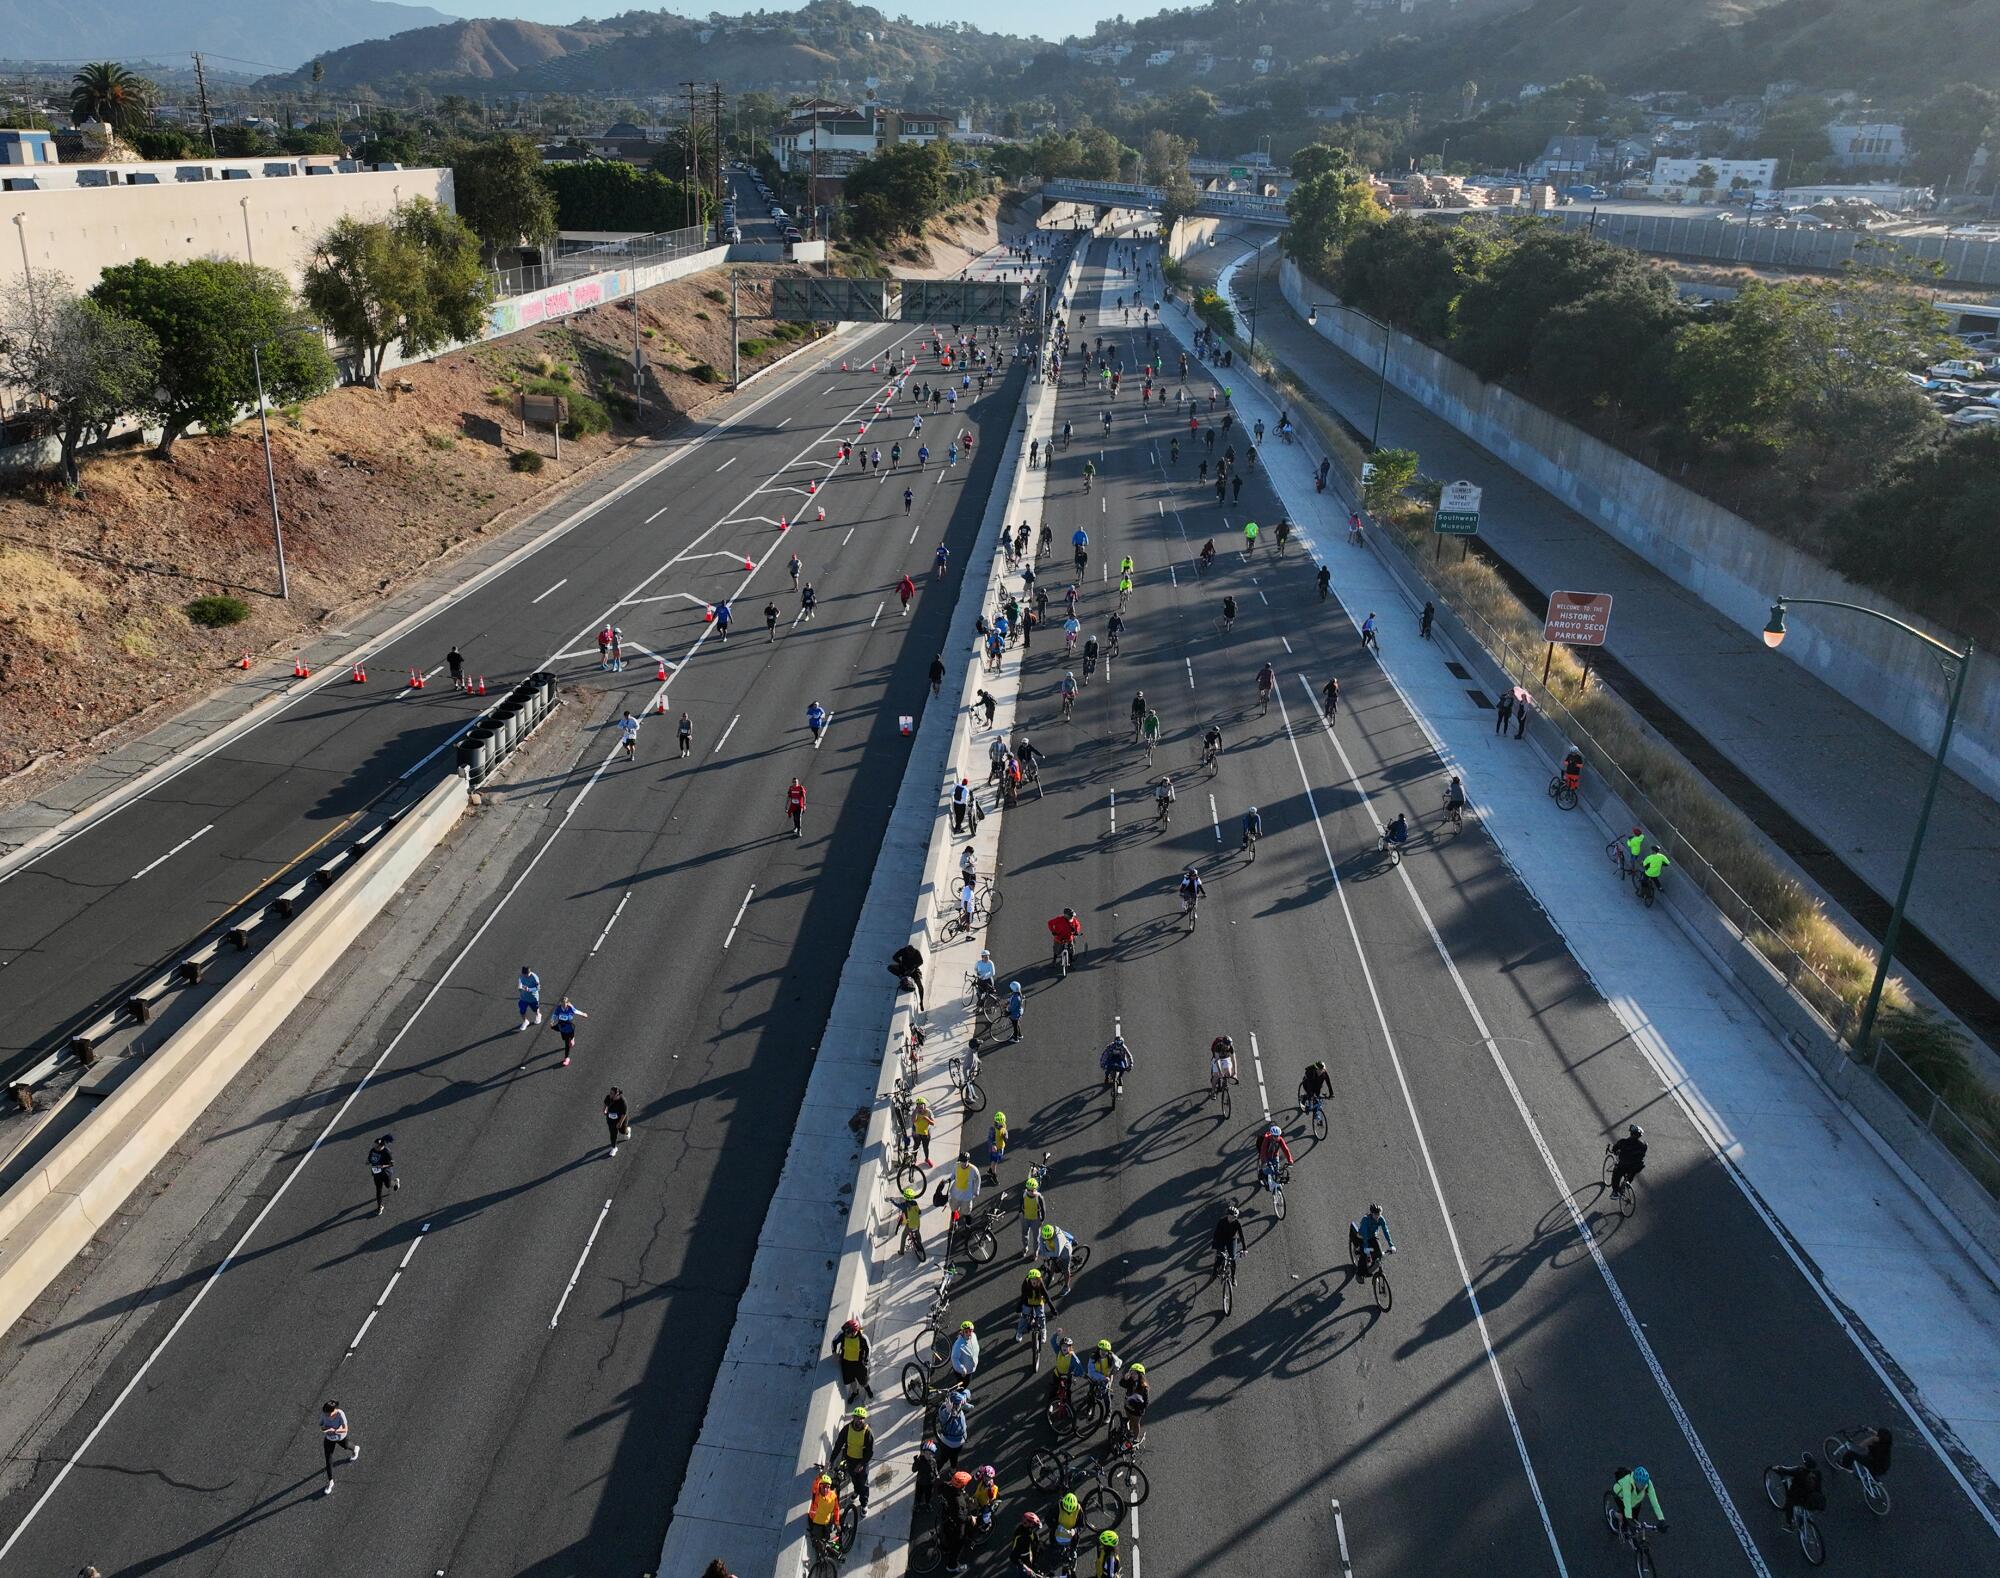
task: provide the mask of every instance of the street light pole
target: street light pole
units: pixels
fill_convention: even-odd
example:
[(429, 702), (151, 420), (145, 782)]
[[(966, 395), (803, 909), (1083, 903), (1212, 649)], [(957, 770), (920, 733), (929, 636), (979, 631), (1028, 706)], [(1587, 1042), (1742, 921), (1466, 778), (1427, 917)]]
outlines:
[(258, 408), (276, 553), (279, 595), (282, 601), (289, 598), (288, 579), (265, 399), (261, 375), (261, 342), (253, 342), (252, 349)]
[(1905, 917), (1907, 905), (1945, 766), (1965, 683), (1977, 645), (1970, 642), (1962, 652), (1903, 621), (1863, 605), (1823, 599), (1788, 599), (1781, 596), (1774, 604), (1762, 637), (1774, 651), (1785, 638), (1784, 613), (1789, 602), (1839, 608), (1891, 623), (1931, 648), (1950, 689), (1948, 704), (1920, 812), (1890, 918), (1879, 953), (1877, 969), (1853, 1040), (1856, 1054), (1865, 1054), (1872, 1035), (1887, 976)]
[(1343, 303), (1312, 303), (1307, 316), (1308, 326), (1316, 326), (1320, 306), (1353, 314), (1377, 328), (1381, 335), (1381, 348), (1378, 369), (1378, 386), (1374, 417), (1369, 443), (1371, 452), (1379, 446), (1379, 433), (1386, 389), (1386, 371), (1390, 331), (1387, 325), (1361, 310)]

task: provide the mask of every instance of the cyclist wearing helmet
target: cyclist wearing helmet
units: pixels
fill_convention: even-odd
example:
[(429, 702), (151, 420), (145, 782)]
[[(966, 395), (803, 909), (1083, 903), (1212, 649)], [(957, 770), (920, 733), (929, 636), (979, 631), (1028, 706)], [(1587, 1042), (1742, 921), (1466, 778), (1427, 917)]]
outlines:
[(1017, 1578), (1037, 1578), (1043, 1538), (1043, 1522), (1037, 1514), (1031, 1511), (1023, 1514), (1011, 1540), (1010, 1555)]
[(1085, 1361), (1085, 1375), (1095, 1386), (1099, 1386), (1108, 1392), (1109, 1385), (1121, 1368), (1121, 1363), (1114, 1352), (1109, 1339), (1100, 1339)]
[(1232, 1038), (1225, 1034), (1215, 1037), (1211, 1044), (1211, 1094), (1218, 1092), (1224, 1081), (1235, 1082), (1237, 1078), (1234, 1060), (1234, 1048)]
[(1119, 1034), (1108, 1044), (1100, 1055), (1100, 1066), (1103, 1073), (1103, 1085), (1108, 1086), (1130, 1071), (1133, 1065), (1132, 1052), (1123, 1037)]
[(1223, 1268), (1225, 1256), (1240, 1256), (1248, 1251), (1242, 1227), (1240, 1209), (1232, 1203), (1227, 1205), (1212, 1229), (1212, 1247), (1214, 1255), (1214, 1271), (1219, 1275)]
[(1144, 1364), (1136, 1362), (1126, 1368), (1120, 1379), (1120, 1384), (1124, 1394), (1124, 1436), (1128, 1446), (1136, 1445), (1143, 1434), (1143, 1417), (1150, 1400), (1150, 1390)]
[(1021, 1205), (1021, 1253), (1023, 1258), (1027, 1258), (1034, 1253), (1037, 1232), (1046, 1218), (1048, 1206), (1045, 1197), (1041, 1194), (1039, 1180), (1031, 1171), (1024, 1183)]
[(1036, 1263), (1051, 1273), (1059, 1274), (1067, 1291), (1073, 1268), (1074, 1235), (1051, 1222), (1044, 1221), (1040, 1228)]
[(1397, 1252), (1388, 1225), (1379, 1205), (1371, 1203), (1366, 1214), (1357, 1222), (1350, 1224), (1349, 1241), (1350, 1252), (1358, 1275), (1371, 1275), (1381, 1253), (1374, 1242), (1379, 1234), (1389, 1253)]
[(1098, 1561), (1093, 1571), (1093, 1578), (1122, 1578), (1123, 1568), (1118, 1549), (1119, 1537), (1115, 1530), (1104, 1530), (1098, 1537)]
[(1063, 1334), (1056, 1343), (1056, 1352), (1052, 1372), (1052, 1399), (1067, 1400), (1072, 1380), (1079, 1371), (1082, 1363), (1076, 1352), (1075, 1339)]
[(1257, 807), (1252, 805), (1244, 817), (1243, 825), (1242, 848), (1246, 850), (1253, 850), (1263, 831), (1261, 817)]
[(1653, 1522), (1663, 1531), (1667, 1526), (1649, 1471), (1643, 1465), (1620, 1473), (1611, 1487), (1611, 1496), (1615, 1499), (1622, 1521), (1628, 1523), (1635, 1517), (1642, 1504), (1650, 1507)]
[(1644, 853), (1645, 838), (1641, 828), (1635, 825), (1622, 843), (1624, 853), (1623, 864), (1626, 872), (1636, 869)]
[(1612, 1145), (1614, 1164), (1610, 1192), (1617, 1194), (1643, 1171), (1647, 1150), (1641, 1125), (1633, 1124), (1628, 1127), (1627, 1134)]
[(1078, 1498), (1072, 1491), (1064, 1494), (1058, 1505), (1052, 1535), (1055, 1550), (1060, 1555), (1066, 1556), (1074, 1547), (1078, 1537), (1081, 1506)]
[(1271, 1123), (1263, 1132), (1258, 1139), (1259, 1183), (1267, 1185), (1274, 1181), (1280, 1165), (1289, 1166), (1294, 1159), (1279, 1124)]
[(992, 1464), (980, 1466), (974, 1476), (969, 1499), (969, 1510), (976, 1526), (982, 1534), (990, 1531), (999, 1498), (997, 1471)]
[(1298, 1095), (1298, 1105), (1303, 1109), (1315, 1101), (1330, 1099), (1332, 1092), (1332, 1083), (1330, 1073), (1324, 1060), (1317, 1060), (1306, 1069), (1301, 1079)]
[(837, 1439), (837, 1450), (848, 1468), (848, 1476), (857, 1510), (865, 1514), (869, 1487), (869, 1468), (875, 1452), (875, 1440), (868, 1422), (868, 1409), (857, 1404), (851, 1410), (848, 1422), (841, 1430)]
[(1038, 1323), (1046, 1321), (1048, 1314), (1056, 1308), (1054, 1298), (1047, 1286), (1041, 1268), (1037, 1264), (1026, 1272), (1021, 1286), (1015, 1337), (1017, 1341), (1027, 1336)]

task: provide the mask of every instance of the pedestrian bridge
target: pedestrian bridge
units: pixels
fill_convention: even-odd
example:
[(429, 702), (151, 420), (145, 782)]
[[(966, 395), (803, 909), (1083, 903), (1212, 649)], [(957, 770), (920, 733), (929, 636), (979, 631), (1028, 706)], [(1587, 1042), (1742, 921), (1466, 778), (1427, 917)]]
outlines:
[[(1160, 210), (1165, 196), (1165, 188), (1141, 184), (1064, 178), (1045, 181), (1039, 191), (1048, 200), (1099, 204), (1105, 206)], [(1251, 220), (1283, 226), (1290, 222), (1284, 199), (1241, 193), (1204, 192), (1194, 212), (1199, 216)]]

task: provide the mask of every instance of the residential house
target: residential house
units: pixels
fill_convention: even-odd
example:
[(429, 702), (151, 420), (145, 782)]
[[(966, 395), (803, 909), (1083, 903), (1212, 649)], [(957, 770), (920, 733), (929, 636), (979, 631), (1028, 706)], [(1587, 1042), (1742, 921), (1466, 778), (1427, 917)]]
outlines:
[(1176, 56), (1176, 51), (1171, 48), (1156, 49), (1146, 57), (1144, 64), (1149, 68), (1156, 68), (1164, 66), (1171, 62)]
[(1691, 192), (1745, 190), (1762, 193), (1772, 190), (1780, 161), (1776, 158), (1750, 159), (1704, 158), (1656, 158), (1648, 187), (1654, 195), (1684, 197)]
[(947, 112), (906, 108), (894, 109), (872, 103), (863, 107), (821, 105), (817, 114), (796, 115), (774, 131), (771, 146), (774, 159), (788, 172), (811, 167), (816, 150), (821, 175), (840, 175), (879, 150), (907, 142), (950, 141), (957, 117)]
[(1832, 150), (1832, 164), (1841, 169), (1893, 169), (1901, 167), (1907, 159), (1908, 148), (1903, 125), (1892, 122), (1862, 122), (1834, 121), (1825, 128)]
[(1541, 156), (1531, 164), (1529, 173), (1537, 178), (1560, 184), (1582, 180), (1604, 169), (1606, 162), (1603, 149), (1597, 136), (1564, 134), (1551, 137)]

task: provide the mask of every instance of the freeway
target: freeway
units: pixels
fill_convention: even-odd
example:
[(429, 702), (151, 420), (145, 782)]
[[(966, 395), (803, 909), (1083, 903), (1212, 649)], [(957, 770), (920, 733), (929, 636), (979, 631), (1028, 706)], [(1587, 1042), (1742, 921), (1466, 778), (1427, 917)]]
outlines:
[[(914, 472), (909, 392), (867, 432), (870, 445), (906, 442), (902, 471), (871, 478), (834, 460), (886, 386), (866, 369), (870, 354), (913, 355), (921, 329), (897, 323), (841, 346), (856, 370), (840, 374), (827, 356), (748, 405), (744, 420), (376, 659), (379, 668), (427, 664), (456, 639), (491, 680), (554, 659), (587, 725), (578, 759), (554, 777), (534, 839), (510, 849), (493, 905), (458, 917), (447, 965), (397, 1005), (382, 1043), (349, 1047), (350, 1068), (313, 1098), (261, 1187), (187, 1274), (149, 1289), (147, 1312), (92, 1392), (31, 1460), (17, 1449), (0, 1516), (0, 1572), (189, 1569), (264, 1574), (329, 1564), (385, 1571), (644, 1572), (651, 1567), (731, 1320), (905, 756), (895, 714), (918, 711), (1021, 387), (1017, 366), (927, 424), (931, 463)], [(180, 925), (172, 900), (239, 821), (248, 829), (220, 866), (284, 856), (309, 818), (335, 818), (450, 734), (473, 707), (447, 690), (399, 700), (319, 691), (57, 854), (96, 861), (112, 904), (145, 853), (198, 818), (215, 824), (173, 882), (125, 903)], [(518, 1031), (512, 986), (523, 964), (588, 1013), (571, 1067), (547, 1026)], [(323, 1501), (317, 1408), (337, 1396), (365, 1452)], [(370, 1142), (390, 1131), (406, 1186), (377, 1214), (363, 1165)], [(622, 674), (602, 673), (590, 635), (612, 609), (639, 655)], [(608, 1156), (598, 1102), (613, 1081), (631, 1098), (633, 1140)], [(635, 762), (618, 756), (614, 720), (665, 693), (669, 717), (648, 718)], [(795, 774), (809, 793), (801, 838), (785, 824), (785, 790)], [(947, 469), (944, 434), (970, 424), (986, 441)], [(809, 621), (785, 571), (794, 550), (819, 598)], [(811, 482), (829, 515), (778, 535), (775, 518), (806, 512)], [(703, 610), (725, 596), (740, 610), (726, 642)], [(905, 570), (927, 583), (906, 617), (893, 590)], [(671, 714), (694, 719), (694, 753), (677, 757)], [(833, 713), (820, 742), (804, 726), (813, 699)], [(758, 613), (768, 598), (783, 610), (774, 640)]]
[[(193, 938), (272, 886), (302, 860), (359, 828), (377, 800), (405, 780), (418, 787), (450, 766), (449, 742), (523, 674), (549, 663), (567, 676), (594, 668), (594, 636), (621, 597), (638, 598), (618, 619), (632, 648), (626, 683), (652, 677), (699, 601), (730, 589), (746, 554), (763, 554), (778, 518), (812, 513), (802, 475), (757, 492), (749, 478), (771, 476), (796, 462), (804, 421), (824, 418), (829, 400), (861, 401), (865, 376), (828, 384), (814, 370), (823, 358), (811, 353), (718, 411), (702, 435), (674, 447), (651, 479), (492, 578), (447, 601), (368, 656), (369, 686), (351, 688), (345, 672), (322, 672), (273, 711), (109, 813), (85, 818), (69, 836), (0, 870), (0, 971), (10, 1008), (0, 1032), (0, 1073), (13, 1073), (57, 1047), (107, 1000), (167, 968)], [(454, 643), (490, 689), (485, 700), (452, 691), (442, 665)], [(877, 329), (842, 351), (858, 368), (895, 336)], [(809, 532), (798, 551), (811, 563), (825, 539)], [(423, 692), (406, 692), (401, 676), (426, 675)]]
[[(988, 938), (1002, 973), (1027, 987), (1024, 1042), (991, 1050), (981, 1080), (1013, 1131), (1002, 1184), (1047, 1149), (1052, 1217), (1094, 1251), (1054, 1324), (1088, 1347), (1102, 1336), (1150, 1372), (1149, 1499), (1128, 1527), (1149, 1574), (1342, 1572), (1407, 1573), (1620, 1571), (1599, 1513), (1614, 1466), (1649, 1465), (1672, 1527), (1656, 1546), (1666, 1572), (1767, 1575), (1803, 1564), (1762, 1495), (1761, 1469), (1863, 1419), (1899, 1427), (1894, 1517), (1880, 1525), (1861, 1514), (1851, 1480), (1829, 1484), (1832, 1565), (1854, 1575), (1991, 1569), (1994, 1528), (1924, 1443), (1840, 1319), (1690, 1122), (1476, 820), (1452, 833), (1437, 815), (1444, 776), (1430, 739), (1299, 551), (1274, 557), (1275, 501), (1258, 473), (1228, 509), (1195, 482), (1185, 417), (1140, 406), (1134, 367), (1144, 336), (1111, 305), (1134, 281), (1107, 274), (1100, 244), (1075, 305), (1124, 355), (1111, 439), (1097, 443), (1104, 400), (1067, 368), (1059, 412), (1079, 438), (1057, 461), (1047, 517), (1060, 548), (1080, 525), (1091, 535), (1085, 628), (1103, 632), (1120, 555), (1139, 563), (1121, 654), (1083, 692), (1071, 724), (1058, 718), (1059, 646), (1026, 660), (1016, 727), (1047, 753), (1042, 796), (1003, 821), (999, 877), (1007, 897)], [(1008, 1340), (1021, 1266), (1006, 1251), (954, 1300), (985, 1337), (968, 1460), (1000, 1467), (1006, 1515), (1054, 1509), (1026, 1480), (1048, 1382)], [(1373, 1202), (1384, 1207), (1396, 1243), (1389, 1310), (1347, 1275), (1346, 1225)], [(1598, 1173), (1606, 1139), (1641, 1121), (1653, 1148), (1633, 1218), (1607, 1211)], [(1230, 1316), (1206, 1267), (1209, 1226), (1229, 1201), (1245, 1208), (1250, 1249)], [(1298, 1158), (1283, 1221), (1254, 1187), (1253, 1139), (1268, 1120), (1281, 1123)], [(1300, 1071), (1322, 1056), (1333, 1073), (1327, 1138), (1314, 1141), (1295, 1106)], [(1083, 918), (1087, 950), (1068, 978), (1054, 978), (1044, 921), (1067, 904)], [(1242, 1073), (1228, 1116), (1205, 1097), (1209, 1038), (1233, 1035)], [(1100, 1088), (1097, 1051), (1122, 1031), (1137, 1063), (1116, 1108)], [(1166, 724), (1153, 762), (1132, 741), (1128, 702), (1142, 690)], [(1173, 882), (1191, 861), (1210, 889), (1194, 932), (1182, 931)], [(1398, 811), (1415, 829), (1409, 860), (1393, 867), (1376, 851), (1376, 829)], [(1156, 824), (1148, 784), (1167, 773), (1180, 789), (1171, 823)], [(1213, 721), (1227, 744), (1215, 776), (1202, 773), (1198, 741)], [(1265, 825), (1254, 859), (1239, 848), (1240, 818), (1254, 803)], [(1342, 682), (1336, 727), (1323, 725), (1316, 696), (1329, 676)], [(1267, 660), (1281, 677), (1269, 711), (1259, 708), (1252, 678)], [(1240, 552), (1245, 517), (1265, 524), (1255, 555)], [(1217, 629), (1225, 592), (1243, 608), (1233, 632)], [(1212, 536), (1222, 554), (1202, 576), (1195, 551)], [(1044, 561), (1048, 585), (1061, 589), (1068, 566)]]

